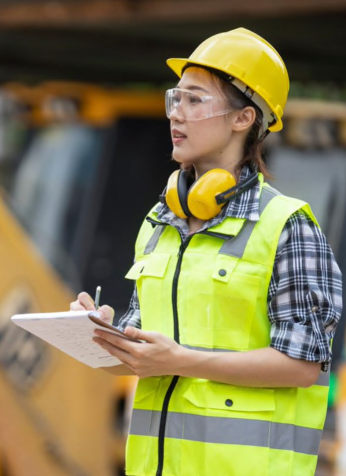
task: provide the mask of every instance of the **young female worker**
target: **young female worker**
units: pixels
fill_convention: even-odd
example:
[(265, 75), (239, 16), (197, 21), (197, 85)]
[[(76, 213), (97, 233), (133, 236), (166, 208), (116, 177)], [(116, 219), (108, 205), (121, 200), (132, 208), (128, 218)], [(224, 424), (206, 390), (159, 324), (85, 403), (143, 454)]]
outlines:
[[(333, 255), (308, 205), (301, 201), (281, 195), (262, 180), (267, 174), (259, 149), (260, 142), (269, 131), (280, 131), (290, 82), (284, 63), (274, 48), (259, 36), (242, 28), (210, 37), (187, 59), (169, 59), (168, 64), (180, 79), (177, 87), (167, 91), (166, 106), (171, 125), (174, 158), (182, 167), (169, 178), (163, 202), (153, 208), (142, 225), (136, 244), (136, 259), (126, 278), (136, 280), (136, 290), (128, 312), (119, 323), (128, 335), (146, 342), (137, 344), (98, 330), (94, 340), (125, 364), (115, 371), (139, 375), (127, 450), (127, 474), (135, 476), (209, 476), (214, 473), (232, 476), (306, 476), (314, 474), (320, 438), (325, 418), (328, 389), (328, 370), (331, 358), (331, 342), (341, 311), (341, 276)], [(81, 293), (70, 309), (93, 309), (93, 301), (87, 293)], [(100, 310), (104, 319), (111, 320), (114, 312), (104, 305)]]

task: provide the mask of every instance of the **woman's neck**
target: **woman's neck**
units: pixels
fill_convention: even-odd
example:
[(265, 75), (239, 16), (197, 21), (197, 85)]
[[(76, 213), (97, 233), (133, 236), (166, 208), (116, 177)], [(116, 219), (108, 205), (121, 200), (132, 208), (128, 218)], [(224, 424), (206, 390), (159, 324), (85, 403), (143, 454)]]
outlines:
[(223, 164), (211, 163), (207, 165), (208, 164), (192, 164), (194, 168), (195, 172), (195, 180), (198, 180), (202, 175), (210, 170), (217, 168), (222, 168), (220, 169), (226, 170), (235, 177), (235, 178), (238, 183), (241, 170), (239, 166), (239, 162), (238, 162), (234, 164), (231, 163), (227, 164)]
[(213, 169), (218, 168), (229, 171), (236, 179), (238, 181), (240, 173), (240, 169), (239, 164), (243, 157), (243, 151), (232, 151), (234, 152), (227, 155), (227, 156), (220, 154), (220, 157), (207, 160), (192, 162), (193, 168), (194, 166), (196, 180), (208, 171)]

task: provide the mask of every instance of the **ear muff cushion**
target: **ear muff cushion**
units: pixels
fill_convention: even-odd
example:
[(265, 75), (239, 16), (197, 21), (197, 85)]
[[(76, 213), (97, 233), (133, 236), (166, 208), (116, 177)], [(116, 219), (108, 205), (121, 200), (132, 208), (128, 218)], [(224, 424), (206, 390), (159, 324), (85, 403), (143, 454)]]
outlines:
[(188, 190), (188, 172), (184, 170), (180, 170), (179, 173), (177, 185), (178, 193), (178, 195), (181, 207), (184, 212), (186, 216), (190, 217), (191, 216), (191, 212), (190, 212), (187, 204)]
[(207, 221), (216, 216), (222, 210), (222, 205), (218, 204), (215, 198), (217, 194), (234, 186), (236, 183), (234, 176), (229, 172), (223, 169), (211, 169), (205, 173), (196, 181), (194, 183), (188, 192), (188, 207), (192, 215), (201, 220)]
[[(176, 215), (181, 218), (185, 219), (189, 216), (185, 213), (181, 204), (181, 200), (179, 196), (178, 189), (178, 182), (181, 170), (176, 170), (169, 177), (166, 189), (165, 197), (165, 201), (170, 210)], [(184, 176), (183, 179), (180, 178), (181, 183), (179, 188), (184, 189)], [(182, 191), (181, 193), (184, 197), (186, 192)], [(187, 183), (185, 187), (187, 190)]]

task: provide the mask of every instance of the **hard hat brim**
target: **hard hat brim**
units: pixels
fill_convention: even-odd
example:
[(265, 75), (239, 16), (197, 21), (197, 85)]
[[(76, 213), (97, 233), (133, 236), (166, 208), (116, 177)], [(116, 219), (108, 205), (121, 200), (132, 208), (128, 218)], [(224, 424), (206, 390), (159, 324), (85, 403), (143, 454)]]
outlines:
[[(186, 58), (171, 58), (166, 61), (168, 65), (176, 75), (180, 78), (182, 77), (182, 72), (185, 66), (189, 64), (190, 65), (204, 66), (210, 68), (214, 68), (214, 66), (206, 62), (192, 61)], [(278, 132), (283, 128), (283, 124), (280, 116), (276, 114), (277, 121), (273, 125), (268, 128), (271, 132)], [(265, 101), (271, 110), (273, 110), (273, 105)], [(236, 79), (243, 80), (240, 77)]]

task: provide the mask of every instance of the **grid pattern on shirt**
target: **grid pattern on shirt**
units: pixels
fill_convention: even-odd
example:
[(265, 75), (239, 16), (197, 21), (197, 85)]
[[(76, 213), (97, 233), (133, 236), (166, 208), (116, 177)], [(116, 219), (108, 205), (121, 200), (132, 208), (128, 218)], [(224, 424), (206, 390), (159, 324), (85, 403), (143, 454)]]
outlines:
[[(341, 315), (342, 307), (342, 287), (341, 274), (331, 249), (319, 227), (302, 211), (297, 211), (287, 221), (280, 237), (268, 292), (268, 317), (271, 324), (271, 347), (293, 358), (322, 363), (322, 370), (329, 371), (332, 355), (330, 343)], [(260, 185), (259, 184), (234, 199), (215, 217), (204, 224), (202, 229), (209, 228), (222, 222), (226, 217), (243, 218), (254, 221), (259, 221), (259, 207)], [(189, 230), (187, 221), (178, 217), (163, 204), (157, 206), (158, 219), (177, 228), (183, 240), (188, 236)], [(128, 310), (117, 325), (123, 330), (126, 326), (141, 327), (140, 307), (135, 287)], [(245, 166), (240, 177), (240, 181), (245, 179), (252, 172)]]

